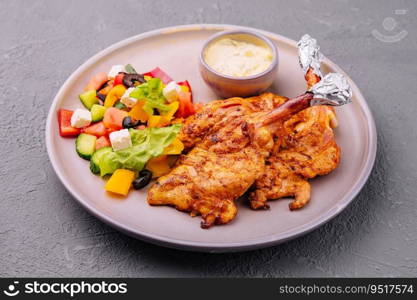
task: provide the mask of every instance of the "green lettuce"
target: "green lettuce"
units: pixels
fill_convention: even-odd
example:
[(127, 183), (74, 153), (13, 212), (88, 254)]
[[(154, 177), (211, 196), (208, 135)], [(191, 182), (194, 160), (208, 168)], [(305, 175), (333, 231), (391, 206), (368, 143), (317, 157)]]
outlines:
[(182, 124), (175, 124), (168, 127), (158, 128), (148, 128), (141, 130), (129, 129), (133, 146), (126, 149), (105, 153), (101, 158), (99, 163), (100, 171), (100, 175), (102, 176), (113, 173), (116, 169), (122, 168), (137, 171), (141, 171), (149, 159), (161, 155), (165, 148), (171, 144), (180, 130)]
[(166, 102), (162, 92), (163, 90), (163, 82), (158, 78), (153, 78), (148, 81), (139, 85), (131, 92), (129, 96), (137, 99), (146, 100), (145, 105), (144, 103), (143, 110), (149, 115), (153, 115), (154, 109), (156, 109), (161, 113), (168, 112), (170, 108), (165, 104)]

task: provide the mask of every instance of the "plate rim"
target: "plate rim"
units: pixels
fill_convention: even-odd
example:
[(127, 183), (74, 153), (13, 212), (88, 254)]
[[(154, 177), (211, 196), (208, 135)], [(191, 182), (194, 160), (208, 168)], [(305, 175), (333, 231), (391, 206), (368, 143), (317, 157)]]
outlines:
[(116, 220), (95, 208), (86, 201), (75, 191), (70, 188), (69, 184), (57, 166), (57, 159), (52, 152), (52, 124), (59, 100), (67, 89), (73, 79), (77, 77), (97, 61), (103, 57), (120, 48), (140, 40), (159, 35), (185, 31), (216, 30), (229, 30), (236, 29), (257, 31), (274, 40), (280, 40), (296, 47), (296, 41), (275, 33), (250, 27), (226, 24), (188, 24), (161, 28), (142, 33), (112, 44), (91, 57), (78, 67), (64, 82), (55, 96), (48, 111), (48, 116), (46, 121), (45, 134), (47, 152), (54, 171), (63, 185), (82, 207), (95, 217), (119, 231), (135, 238), (161, 246), (177, 249), (204, 252), (236, 252), (252, 250), (277, 245), (311, 232), (335, 217), (349, 205), (355, 198), (364, 186), (368, 179), (374, 166), (377, 149), (377, 135), (375, 123), (372, 113), (363, 95), (352, 79), (337, 65), (325, 57), (322, 61), (347, 77), (356, 96), (360, 100), (362, 109), (368, 124), (368, 149), (366, 153), (365, 163), (355, 184), (345, 198), (337, 205), (336, 209), (331, 209), (312, 222), (305, 223), (294, 232), (274, 234), (253, 239), (244, 242), (222, 243), (200, 242), (176, 239), (135, 229)]

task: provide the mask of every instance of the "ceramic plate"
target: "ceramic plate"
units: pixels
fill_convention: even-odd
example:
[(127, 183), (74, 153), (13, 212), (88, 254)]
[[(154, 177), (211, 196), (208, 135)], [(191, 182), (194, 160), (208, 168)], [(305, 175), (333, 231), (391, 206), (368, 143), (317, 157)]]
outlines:
[[(323, 224), (342, 211), (354, 198), (366, 182), (374, 162), (376, 150), (376, 132), (373, 118), (364, 98), (355, 84), (349, 78), (353, 91), (353, 103), (336, 109), (340, 125), (335, 131), (337, 141), (342, 150), (341, 165), (329, 175), (312, 180), (312, 201), (302, 210), (290, 212), (288, 208), (289, 198), (269, 202), (271, 209), (266, 211), (253, 211), (243, 203), (238, 203), (239, 211), (236, 219), (226, 225), (213, 227), (208, 230), (200, 229), (200, 217), (192, 218), (187, 214), (168, 207), (150, 207), (146, 201), (146, 191), (132, 191), (126, 199), (111, 198), (104, 190), (104, 180), (90, 173), (88, 162), (78, 157), (74, 148), (74, 139), (61, 138), (58, 133), (57, 110), (61, 108), (74, 109), (82, 106), (77, 96), (94, 73), (101, 71), (107, 72), (112, 65), (130, 63), (140, 72), (145, 72), (159, 66), (177, 81), (188, 79), (193, 89), (194, 99), (199, 102), (207, 102), (217, 98), (199, 76), (198, 64), (199, 53), (204, 42), (212, 35), (222, 30), (239, 29), (256, 29), (225, 25), (187, 25), (167, 28), (144, 33), (115, 44), (95, 55), (75, 71), (62, 86), (51, 105), (46, 125), (46, 142), (50, 160), (56, 173), (64, 185), (77, 201), (96, 217), (123, 232), (149, 242), (170, 247), (191, 250), (213, 252), (241, 251), (275, 245), (301, 235)], [(296, 42), (276, 34), (257, 30), (276, 43), (280, 52), (279, 72), (271, 91), (290, 97), (298, 95), (305, 91), (305, 82), (298, 63)], [(323, 64), (323, 72), (343, 72), (338, 66), (326, 58)]]

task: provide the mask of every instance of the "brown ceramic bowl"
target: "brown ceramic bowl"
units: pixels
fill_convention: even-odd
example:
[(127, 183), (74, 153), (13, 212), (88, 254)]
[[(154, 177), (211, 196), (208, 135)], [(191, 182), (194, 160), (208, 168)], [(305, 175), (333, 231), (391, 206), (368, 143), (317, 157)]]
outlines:
[[(254, 31), (244, 30), (231, 30), (218, 33), (209, 38), (204, 45), (200, 54), (200, 73), (204, 80), (213, 90), (218, 96), (226, 98), (233, 97), (245, 97), (259, 94), (271, 86), (276, 76), (278, 69), (278, 51), (276, 45), (263, 35)], [(242, 38), (243, 36), (247, 36), (260, 42), (270, 48), (273, 56), (270, 66), (264, 71), (256, 75), (238, 77), (225, 75), (215, 70), (206, 63), (204, 56), (209, 45), (214, 42), (220, 39), (228, 36)]]

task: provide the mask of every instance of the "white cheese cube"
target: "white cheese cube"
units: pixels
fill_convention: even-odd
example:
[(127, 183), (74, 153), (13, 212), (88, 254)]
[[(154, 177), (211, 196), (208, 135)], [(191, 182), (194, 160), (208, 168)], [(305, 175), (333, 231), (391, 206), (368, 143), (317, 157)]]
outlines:
[(118, 74), (120, 72), (126, 72), (125, 69), (124, 65), (113, 65), (111, 69), (108, 74), (108, 77), (112, 79), (113, 78), (115, 78)]
[(137, 103), (137, 99), (136, 98), (132, 98), (129, 96), (131, 92), (136, 88), (132, 87), (127, 89), (121, 98), (120, 101), (122, 103), (126, 106), (131, 108), (132, 107)]
[(178, 100), (178, 95), (181, 91), (181, 86), (176, 83), (177, 82), (172, 81), (171, 82), (167, 84), (163, 90), (163, 95), (167, 100), (170, 103)]
[(77, 128), (81, 128), (90, 125), (92, 118), (90, 111), (89, 111), (85, 109), (76, 109), (73, 114), (71, 118), (71, 126)]
[(128, 148), (132, 146), (132, 143), (130, 135), (128, 129), (124, 129), (110, 133), (109, 137), (110, 137), (111, 144), (114, 151), (116, 151)]

